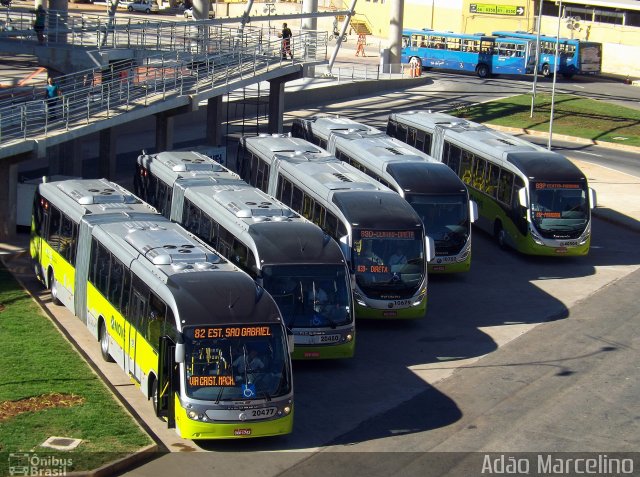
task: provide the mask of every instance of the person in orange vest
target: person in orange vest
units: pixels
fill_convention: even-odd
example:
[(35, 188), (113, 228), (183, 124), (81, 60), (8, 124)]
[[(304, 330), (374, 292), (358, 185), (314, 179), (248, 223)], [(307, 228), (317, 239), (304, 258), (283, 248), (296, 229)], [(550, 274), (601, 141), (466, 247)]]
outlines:
[(364, 34), (359, 34), (358, 36), (356, 53), (354, 54), (358, 57), (361, 52), (362, 56), (362, 57), (366, 57), (365, 51), (364, 48), (366, 44), (366, 35)]

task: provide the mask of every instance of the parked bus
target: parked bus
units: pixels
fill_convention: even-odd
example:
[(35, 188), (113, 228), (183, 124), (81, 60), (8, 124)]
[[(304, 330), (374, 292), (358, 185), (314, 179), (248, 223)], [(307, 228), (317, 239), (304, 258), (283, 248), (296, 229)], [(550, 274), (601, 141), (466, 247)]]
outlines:
[[(174, 152), (138, 156), (137, 174), (141, 177), (135, 182), (156, 181), (155, 194), (168, 188), (167, 196), (170, 205), (165, 207), (167, 217), (181, 224), (251, 276), (271, 294), (279, 306), (286, 326), (294, 335), (293, 359), (320, 359), (353, 357), (355, 346), (354, 310), (348, 270), (344, 257), (337, 243), (316, 225), (300, 216), (264, 192), (249, 185), (211, 159), (192, 152)], [(156, 196), (146, 188), (147, 197), (153, 202)]]
[(436, 31), (428, 29), (419, 30), (411, 29), (404, 29), (402, 40), (401, 63), (410, 63), (413, 58), (422, 67), (474, 72), (481, 78), (486, 78), (494, 74), (509, 75), (520, 75), (534, 72), (535, 64), (535, 41), (516, 38), (502, 38), (490, 36), (483, 34), (470, 34)]
[(433, 157), (443, 162), (453, 169), (468, 187), (479, 208), (479, 218), (476, 224), (496, 237), (501, 246), (508, 245), (523, 253), (537, 255), (586, 255), (589, 251), (591, 235), (591, 209), (597, 205), (595, 191), (588, 187), (587, 177), (571, 162), (563, 156), (513, 136), (496, 131), (490, 128), (445, 114), (424, 111), (390, 114), (387, 133), (410, 144), (418, 134), (423, 134), (425, 147)]
[[(602, 53), (602, 43), (584, 41), (577, 39), (560, 38), (543, 35), (540, 38), (540, 54), (538, 62), (538, 72), (549, 78), (554, 72), (556, 44), (558, 42), (559, 57), (558, 72), (568, 79), (577, 74), (597, 74), (601, 73)], [(537, 42), (537, 33), (496, 31), (493, 35), (504, 38), (522, 39)]]
[(183, 438), (204, 439), (268, 436), (291, 433), (293, 420), (293, 394), (291, 366), (287, 333), (275, 301), (245, 273), (219, 256), (215, 251), (119, 186), (106, 180), (91, 179), (44, 183), (37, 188), (34, 204), (30, 249), (38, 277), (50, 289), (53, 302), (63, 304), (82, 320), (99, 343), (104, 360), (115, 360), (152, 403), (158, 415)]
[(433, 241), (425, 237), (424, 227), (419, 217), (406, 201), (365, 174), (339, 160), (325, 151), (304, 140), (276, 134), (241, 138), (237, 158), (241, 177), (262, 190), (269, 193), (301, 215), (317, 224), (339, 243), (350, 267), (357, 318), (420, 318), (425, 315), (427, 304), (427, 262), (433, 258)]
[(471, 224), (477, 216), (477, 205), (470, 200), (466, 186), (450, 168), (420, 151), (372, 127), (342, 117), (317, 117), (310, 119), (295, 119), (292, 126), (292, 135), (306, 139), (324, 148), (341, 160), (348, 163), (401, 195), (416, 211), (424, 223), (426, 232), (435, 242), (435, 259), (428, 264), (428, 272), (451, 273), (469, 271), (471, 262)]

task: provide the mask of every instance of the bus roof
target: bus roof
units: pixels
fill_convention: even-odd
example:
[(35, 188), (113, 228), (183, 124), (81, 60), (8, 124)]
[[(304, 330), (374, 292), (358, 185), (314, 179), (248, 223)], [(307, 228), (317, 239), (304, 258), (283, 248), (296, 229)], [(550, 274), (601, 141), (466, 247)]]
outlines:
[(333, 194), (333, 201), (340, 209), (347, 220), (354, 226), (360, 228), (371, 228), (387, 230), (395, 230), (412, 229), (422, 227), (421, 219), (414, 210), (401, 196), (394, 192), (387, 191), (356, 192), (352, 191), (343, 191)]
[(307, 127), (312, 129), (313, 133), (319, 135), (325, 139), (328, 139), (331, 133), (342, 132), (360, 132), (370, 134), (382, 134), (383, 132), (378, 129), (352, 120), (348, 118), (337, 116), (317, 116), (310, 119), (295, 119)]
[(564, 156), (550, 151), (536, 151), (534, 152), (516, 152), (507, 154), (507, 160), (516, 166), (532, 181), (538, 180), (545, 181), (584, 181), (586, 178), (581, 170)]
[(403, 189), (407, 193), (449, 194), (458, 193), (466, 193), (467, 189), (459, 177), (449, 167), (442, 163), (434, 162), (434, 163), (411, 161), (388, 163), (387, 171)]
[(138, 164), (148, 170), (155, 176), (171, 186), (177, 179), (183, 179), (204, 177), (225, 178), (239, 178), (239, 176), (209, 157), (199, 152), (193, 151), (166, 151), (155, 154), (141, 154), (137, 160)]
[[(498, 37), (509, 38), (516, 38), (521, 39), (536, 40), (537, 36), (537, 33), (532, 33), (520, 31), (511, 32), (509, 31), (496, 31), (491, 34)], [(576, 44), (580, 43), (580, 39), (573, 39), (562, 37), (558, 40), (562, 43)], [(541, 35), (540, 37), (541, 41), (551, 41), (556, 42), (557, 38), (556, 36), (548, 35)]]
[(65, 181), (49, 182), (44, 182), (37, 187), (42, 197), (55, 201), (59, 209), (73, 220), (78, 223), (84, 215), (120, 214), (122, 215), (145, 214), (159, 215), (155, 209), (142, 201), (125, 189), (118, 185), (105, 179), (74, 179)]

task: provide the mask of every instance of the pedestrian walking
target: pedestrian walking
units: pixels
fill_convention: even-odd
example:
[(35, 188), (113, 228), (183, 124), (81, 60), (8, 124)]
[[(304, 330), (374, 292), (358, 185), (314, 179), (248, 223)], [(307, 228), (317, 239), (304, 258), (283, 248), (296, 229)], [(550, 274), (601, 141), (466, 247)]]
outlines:
[(366, 57), (365, 51), (364, 48), (366, 44), (366, 35), (364, 34), (359, 34), (358, 37), (357, 43), (357, 47), (355, 55), (358, 56)]
[(49, 120), (56, 120), (58, 117), (59, 108), (59, 104), (60, 98), (62, 94), (61, 90), (58, 84), (54, 82), (52, 77), (50, 75), (47, 79), (47, 85), (45, 91), (45, 96), (47, 107), (47, 111)]
[(36, 33), (39, 45), (44, 45), (44, 33), (46, 22), (46, 12), (42, 4), (39, 4), (35, 12), (35, 17), (33, 25), (34, 30)]
[(292, 60), (293, 59), (293, 55), (291, 51), (291, 45), (292, 31), (288, 28), (287, 23), (283, 23), (282, 32), (278, 35), (282, 40), (282, 59), (286, 59), (288, 54)]

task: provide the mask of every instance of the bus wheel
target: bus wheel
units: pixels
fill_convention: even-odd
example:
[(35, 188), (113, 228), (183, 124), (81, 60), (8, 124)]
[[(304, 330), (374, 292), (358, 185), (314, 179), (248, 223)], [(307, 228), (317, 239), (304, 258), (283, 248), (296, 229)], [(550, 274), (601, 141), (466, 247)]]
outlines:
[(484, 79), (489, 77), (490, 72), (488, 66), (485, 64), (479, 64), (476, 69), (476, 72), (479, 77)]
[(548, 78), (549, 77), (552, 75), (549, 64), (544, 64), (542, 67), (541, 73), (546, 77)]
[(62, 304), (58, 296), (58, 283), (55, 277), (55, 275), (52, 270), (50, 273), (49, 280), (50, 291), (51, 295), (52, 303), (56, 305), (60, 305)]
[(494, 226), (494, 235), (497, 241), (500, 248), (505, 249), (507, 244), (506, 243), (506, 233), (503, 228), (500, 222), (498, 221), (497, 220)]
[(100, 320), (99, 329), (99, 338), (102, 358), (107, 362), (112, 362), (113, 360), (109, 352), (109, 339), (105, 324), (103, 320)]

